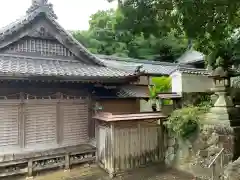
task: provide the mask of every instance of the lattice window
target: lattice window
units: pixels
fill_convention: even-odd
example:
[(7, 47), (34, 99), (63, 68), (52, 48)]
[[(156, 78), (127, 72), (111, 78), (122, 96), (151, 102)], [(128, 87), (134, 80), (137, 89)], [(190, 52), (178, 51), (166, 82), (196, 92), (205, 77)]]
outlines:
[(74, 56), (72, 52), (70, 51), (60, 43), (56, 40), (52, 40), (48, 39), (47, 40), (38, 38), (32, 38), (28, 37), (30, 38), (25, 38), (18, 41), (10, 45), (6, 48), (1, 51), (4, 52), (23, 52), (38, 53), (43, 56), (61, 56), (72, 57)]

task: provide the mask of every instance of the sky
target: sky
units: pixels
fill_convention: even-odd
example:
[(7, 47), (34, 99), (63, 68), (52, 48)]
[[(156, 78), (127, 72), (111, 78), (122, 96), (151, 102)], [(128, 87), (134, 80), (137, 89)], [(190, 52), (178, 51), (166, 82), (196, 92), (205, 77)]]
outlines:
[[(65, 29), (70, 30), (87, 30), (89, 26), (88, 23), (90, 16), (99, 10), (105, 10), (113, 8), (116, 8), (117, 5), (116, 2), (111, 4), (106, 1), (108, 0), (48, 0), (49, 2), (53, 4), (54, 11), (58, 17), (58, 21)], [(0, 28), (5, 26), (9, 24), (24, 15), (25, 15), (26, 10), (31, 6), (32, 0), (1, 0), (0, 23)]]

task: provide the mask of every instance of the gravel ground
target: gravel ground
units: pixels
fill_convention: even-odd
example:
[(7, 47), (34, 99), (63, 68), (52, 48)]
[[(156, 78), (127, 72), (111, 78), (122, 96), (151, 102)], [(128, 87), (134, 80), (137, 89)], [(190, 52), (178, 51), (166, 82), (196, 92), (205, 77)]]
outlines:
[[(173, 169), (167, 169), (162, 167), (162, 166), (155, 165), (153, 166), (136, 169), (132, 171), (122, 174), (119, 175), (113, 179), (117, 180), (191, 180), (195, 179), (191, 176)], [(34, 180), (110, 180), (109, 176), (101, 169), (97, 166), (96, 165), (92, 165), (89, 167), (77, 167), (73, 169), (69, 172), (63, 172), (63, 170), (61, 170), (45, 174), (42, 174), (35, 177)], [(11, 180), (23, 180), (23, 178), (11, 178)]]

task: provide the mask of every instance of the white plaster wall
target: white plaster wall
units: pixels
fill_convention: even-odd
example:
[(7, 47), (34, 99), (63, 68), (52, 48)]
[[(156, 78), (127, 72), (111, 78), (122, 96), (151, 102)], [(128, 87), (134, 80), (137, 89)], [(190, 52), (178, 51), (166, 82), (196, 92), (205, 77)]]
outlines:
[(172, 88), (172, 92), (181, 93), (182, 91), (182, 73), (178, 72), (175, 72), (170, 75), (171, 77), (171, 82), (172, 82), (171, 84)]
[(201, 75), (189, 74), (182, 74), (182, 86), (183, 92), (204, 92), (209, 91), (212, 87), (213, 89), (213, 80), (210, 78), (206, 76)]
[(210, 78), (209, 78), (206, 76), (191, 74), (182, 73), (178, 72), (175, 72), (171, 75), (172, 79), (172, 92), (178, 92), (176, 93), (187, 92), (205, 92), (209, 90), (213, 87), (213, 80)]

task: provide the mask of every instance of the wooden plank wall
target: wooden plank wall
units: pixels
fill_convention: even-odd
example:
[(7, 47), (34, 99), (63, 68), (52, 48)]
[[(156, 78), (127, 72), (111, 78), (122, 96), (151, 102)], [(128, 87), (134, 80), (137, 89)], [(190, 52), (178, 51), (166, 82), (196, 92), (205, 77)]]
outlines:
[[(17, 129), (19, 131), (16, 135), (12, 133), (7, 136), (11, 139), (14, 138), (18, 139), (18, 143), (12, 146), (10, 142), (7, 144), (0, 146), (0, 153), (5, 153), (6, 149), (8, 153), (12, 152), (16, 153), (26, 149), (31, 150), (33, 149), (36, 150), (39, 148), (37, 146), (38, 144), (40, 149), (47, 149), (56, 148), (60, 146), (66, 146), (68, 145), (63, 143), (63, 119), (63, 111), (59, 111), (57, 107), (74, 106), (78, 106), (76, 107), (83, 106), (87, 108), (84, 109), (83, 115), (75, 127), (79, 124), (79, 128), (82, 128), (81, 132), (84, 132), (84, 134), (81, 133), (81, 137), (84, 142), (88, 141), (88, 136), (87, 132), (88, 128), (88, 110), (84, 111), (88, 108), (88, 99), (66, 100), (58, 100), (40, 99), (22, 100), (18, 100), (0, 100), (0, 111), (3, 107), (5, 109), (7, 117), (10, 117), (9, 110), (11, 112), (9, 108), (17, 106), (18, 108), (18, 112), (17, 117), (13, 120), (17, 122), (9, 126), (9, 122), (3, 121), (7, 118), (1, 120), (1, 125), (7, 125), (8, 129), (4, 128), (7, 130)], [(48, 115), (45, 110), (41, 112), (39, 108), (46, 107), (49, 109), (50, 105), (54, 107), (51, 113), (61, 114), (55, 117), (53, 124), (49, 124), (49, 128), (46, 120), (50, 120), (48, 116), (44, 118), (44, 113)], [(37, 120), (42, 119), (42, 122), (35, 122), (39, 124), (37, 128), (40, 128), (38, 132), (37, 129), (34, 129), (34, 125), (32, 121), (28, 117), (29, 113), (34, 115), (33, 119)], [(45, 138), (43, 144), (37, 143), (40, 139), (44, 137), (48, 138), (50, 137), (46, 130), (46, 129), (51, 128), (51, 131), (48, 133), (54, 134), (49, 140), (48, 144)], [(1, 140), (2, 142), (7, 134), (5, 132), (4, 137), (2, 134)], [(80, 136), (76, 140), (76, 144), (79, 144), (80, 140)], [(32, 145), (26, 140), (33, 140), (34, 143)], [(38, 134), (42, 131), (47, 134), (42, 135)], [(32, 108), (30, 112), (28, 112), (28, 108)], [(38, 109), (37, 111), (33, 111), (34, 109)], [(83, 120), (84, 124), (80, 121)], [(70, 139), (66, 140), (70, 142)], [(10, 107), (7, 109), (5, 108)]]
[(159, 153), (159, 142), (158, 137), (159, 129), (161, 129), (157, 126), (149, 126), (138, 123), (137, 127), (118, 128), (117, 126), (114, 130), (114, 147), (115, 151), (114, 158), (114, 166), (117, 171), (139, 167), (141, 165), (147, 164), (151, 162), (155, 162), (160, 160)]
[[(154, 162), (160, 162), (164, 161), (164, 154), (163, 150), (164, 146), (164, 141), (162, 133), (162, 128), (160, 125), (147, 123), (146, 122), (142, 123), (130, 123), (124, 122), (126, 123), (117, 123), (113, 126), (110, 126), (107, 131), (107, 136), (105, 136), (105, 155), (106, 153), (105, 160), (105, 164), (103, 164), (104, 168), (109, 172), (120, 172), (125, 170), (134, 168)], [(99, 134), (98, 138), (101, 139), (101, 134)], [(113, 131), (113, 134), (110, 133)]]

